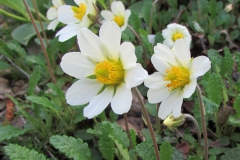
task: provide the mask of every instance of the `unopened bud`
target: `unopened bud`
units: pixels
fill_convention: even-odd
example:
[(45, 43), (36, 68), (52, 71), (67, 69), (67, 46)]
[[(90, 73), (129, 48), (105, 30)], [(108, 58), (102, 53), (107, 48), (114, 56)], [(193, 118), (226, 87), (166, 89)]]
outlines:
[(194, 21), (192, 21), (194, 26), (195, 30), (200, 33), (204, 33), (204, 31), (200, 26), (198, 22)]
[(228, 4), (225, 8), (224, 10), (227, 12), (231, 11), (233, 9), (233, 5), (232, 4)]
[(185, 121), (185, 118), (183, 114), (182, 113), (179, 117), (175, 118), (171, 113), (164, 121), (165, 122), (163, 122), (165, 126), (167, 126), (170, 130), (174, 131), (177, 127), (181, 126)]

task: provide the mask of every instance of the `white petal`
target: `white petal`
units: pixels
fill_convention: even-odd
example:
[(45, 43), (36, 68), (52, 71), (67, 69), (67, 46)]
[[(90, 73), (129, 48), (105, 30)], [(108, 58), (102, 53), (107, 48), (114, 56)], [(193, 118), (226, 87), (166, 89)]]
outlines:
[(160, 57), (159, 54), (153, 54), (153, 57), (152, 55), (151, 60), (153, 65), (156, 69), (157, 70), (163, 75), (167, 74), (166, 73), (166, 70), (171, 67), (168, 63), (168, 62), (161, 59), (161, 55)]
[(164, 88), (156, 89), (149, 89), (147, 93), (148, 101), (151, 103), (158, 103), (164, 100), (168, 97), (170, 93), (168, 88), (166, 87), (162, 87)]
[(103, 10), (102, 12), (101, 10), (101, 16), (106, 20), (113, 20), (114, 16), (113, 13), (107, 10)]
[(164, 87), (166, 83), (163, 79), (163, 76), (160, 74), (162, 73), (156, 72), (154, 73), (153, 74), (148, 76), (148, 78), (144, 80), (144, 85), (149, 88), (158, 89), (162, 88)]
[(126, 10), (125, 13), (125, 17), (124, 17), (126, 22), (127, 22), (131, 14), (131, 10)]
[(49, 24), (47, 28), (49, 30), (53, 30), (54, 31), (59, 23), (58, 19), (56, 19), (51, 22)]
[(135, 66), (136, 64), (137, 58), (135, 54), (135, 48), (132, 43), (128, 42), (125, 42), (121, 44), (120, 49), (120, 59), (123, 65), (124, 70), (125, 69), (129, 69)]
[(78, 6), (80, 3), (84, 3), (86, 6), (86, 3), (87, 5), (86, 0), (74, 0), (74, 1)]
[(192, 61), (190, 69), (191, 73), (192, 74), (197, 78), (199, 76), (201, 76), (205, 74), (211, 67), (211, 62), (208, 57), (203, 56), (199, 56), (199, 57), (194, 58)]
[(88, 103), (93, 97), (97, 95), (97, 94), (101, 89), (103, 86), (104, 85), (99, 83), (95, 80), (87, 79), (83, 78), (83, 79), (76, 81), (67, 91), (66, 95), (67, 103), (71, 105), (80, 105)]
[(147, 71), (143, 69), (141, 65), (138, 63), (137, 62), (136, 66), (128, 70), (126, 70), (125, 76), (125, 80), (127, 88), (129, 89), (136, 86), (141, 84), (147, 77), (148, 75)]
[(81, 29), (77, 36), (78, 40), (78, 44), (79, 44), (82, 54), (83, 54), (90, 57), (97, 62), (100, 62), (104, 60), (105, 58), (102, 42), (101, 42), (99, 37), (93, 33), (93, 32), (86, 28), (82, 28), (84, 29)]
[(70, 5), (64, 5), (58, 8), (60, 9), (57, 10), (58, 14), (58, 20), (63, 23), (66, 24), (68, 24), (77, 23), (81, 21), (79, 20), (78, 19), (74, 17), (74, 13)]
[(62, 58), (62, 60), (60, 64), (61, 67), (64, 72), (67, 73), (67, 74), (79, 79), (85, 77), (89, 76), (93, 74), (94, 74), (94, 72), (95, 64), (89, 60), (83, 55), (79, 52), (72, 52), (65, 54)]
[(114, 90), (114, 88), (112, 87), (106, 87), (108, 88), (104, 88), (106, 89), (98, 95), (92, 98), (88, 106), (85, 107), (83, 113), (85, 117), (89, 118), (89, 119), (94, 117), (98, 115), (107, 107), (111, 100), (113, 96)]
[(154, 47), (154, 53), (156, 53), (160, 60), (168, 62), (174, 65), (177, 65), (176, 59), (175, 59), (173, 51), (167, 46), (163, 44), (159, 43), (158, 42), (157, 46)]
[(108, 50), (108, 57), (112, 60), (113, 60), (117, 61), (119, 58), (119, 52), (121, 36), (121, 30), (118, 25), (114, 22), (112, 21), (108, 21), (102, 25), (100, 29), (99, 36), (101, 40), (106, 46)]
[(173, 91), (172, 91), (170, 95), (164, 100), (162, 102), (159, 109), (158, 115), (161, 119), (165, 119), (169, 114), (173, 112), (173, 116), (176, 117), (181, 114), (181, 111), (180, 112), (179, 108), (181, 109), (181, 106), (183, 101), (183, 97), (181, 93), (181, 91), (177, 90)]
[(168, 46), (168, 47), (172, 48), (172, 47), (174, 43), (174, 41), (170, 39), (165, 39), (163, 42), (163, 44)]
[(116, 92), (111, 102), (111, 106), (114, 113), (119, 114), (127, 113), (130, 109), (132, 101), (132, 96), (131, 89), (127, 89), (125, 83), (121, 83), (117, 88)]
[(173, 51), (176, 57), (184, 67), (187, 67), (191, 59), (191, 56), (189, 48), (187, 45), (185, 40), (183, 39), (179, 39), (177, 40), (176, 40), (173, 46)]
[(84, 16), (81, 23), (80, 23), (82, 28), (88, 28), (93, 22), (87, 17), (89, 16)]
[(47, 14), (47, 19), (52, 20), (56, 18), (57, 18), (58, 14), (57, 16), (57, 12), (56, 8), (52, 7), (48, 9)]
[(148, 35), (148, 41), (153, 45), (154, 45), (155, 39), (155, 35)]
[(114, 15), (119, 15), (124, 16), (125, 10), (125, 8), (122, 2), (120, 1), (114, 1), (113, 3), (112, 1), (111, 10), (112, 11)]
[(80, 25), (78, 24), (70, 24), (68, 25), (63, 28), (58, 32), (57, 32), (56, 36), (59, 36), (59, 41), (62, 42), (63, 42), (77, 35), (78, 30), (80, 29)]
[(191, 76), (190, 79), (190, 83), (189, 84), (185, 86), (183, 90), (184, 90), (183, 95), (184, 98), (189, 98), (194, 92), (196, 88), (197, 84), (197, 80), (195, 76)]
[(58, 8), (64, 4), (62, 0), (52, 0), (52, 4), (56, 7)]

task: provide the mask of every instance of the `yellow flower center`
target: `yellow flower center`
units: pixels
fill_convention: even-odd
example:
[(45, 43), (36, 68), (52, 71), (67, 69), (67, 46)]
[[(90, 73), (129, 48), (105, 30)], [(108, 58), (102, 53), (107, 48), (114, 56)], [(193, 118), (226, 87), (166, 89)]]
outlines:
[(119, 16), (115, 16), (113, 20), (117, 23), (119, 27), (122, 27), (124, 24), (124, 17)]
[(80, 7), (72, 6), (71, 9), (73, 10), (74, 14), (74, 15), (77, 19), (82, 20), (86, 13), (87, 7), (84, 3), (80, 3), (79, 6)]
[(183, 87), (188, 84), (189, 84), (190, 81), (189, 76), (190, 78), (190, 74), (188, 70), (188, 69), (181, 67), (176, 66), (172, 66), (172, 67), (166, 70), (166, 75), (164, 79), (165, 81), (169, 81), (171, 82), (166, 85), (170, 90), (171, 90), (175, 89), (179, 87)]
[(101, 83), (111, 85), (115, 85), (120, 83), (123, 82), (124, 78), (124, 70), (122, 65), (121, 62), (115, 62), (104, 60), (106, 61), (101, 62), (97, 64), (94, 71), (96, 76), (96, 80)]
[(178, 39), (180, 39), (184, 37), (182, 33), (176, 32), (175, 35), (174, 33), (172, 38), (174, 42)]

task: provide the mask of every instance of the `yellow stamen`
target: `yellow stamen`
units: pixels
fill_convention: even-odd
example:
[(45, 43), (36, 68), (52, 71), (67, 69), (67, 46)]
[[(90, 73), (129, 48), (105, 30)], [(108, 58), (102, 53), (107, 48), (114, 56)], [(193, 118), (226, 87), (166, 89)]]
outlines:
[(177, 32), (175, 33), (174, 33), (172, 38), (174, 42), (178, 39), (180, 39), (184, 37), (182, 33)]
[(190, 81), (189, 76), (190, 78), (190, 74), (188, 70), (188, 69), (182, 67), (176, 66), (172, 66), (172, 67), (166, 70), (166, 75), (164, 79), (165, 81), (169, 81), (171, 82), (166, 85), (170, 90), (171, 90), (175, 89), (179, 87), (183, 87), (188, 84), (189, 84)]
[(108, 61), (104, 60), (106, 61), (101, 62), (96, 65), (95, 70), (96, 80), (101, 83), (111, 85), (115, 85), (120, 83), (123, 82), (124, 78), (124, 70), (122, 64), (120, 62), (116, 62)]
[(77, 19), (82, 20), (86, 13), (87, 7), (84, 3), (80, 3), (79, 6), (80, 7), (72, 6), (71, 9), (73, 10), (74, 14), (74, 15)]
[(124, 24), (124, 17), (120, 16), (115, 16), (113, 20), (117, 23), (119, 27), (122, 27)]

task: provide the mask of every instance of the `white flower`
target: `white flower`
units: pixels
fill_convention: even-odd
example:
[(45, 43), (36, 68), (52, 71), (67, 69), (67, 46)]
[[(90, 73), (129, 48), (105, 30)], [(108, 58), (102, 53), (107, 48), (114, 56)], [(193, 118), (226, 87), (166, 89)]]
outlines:
[(60, 65), (64, 72), (78, 79), (68, 90), (66, 94), (67, 103), (71, 105), (81, 105), (90, 102), (84, 109), (84, 117), (92, 118), (102, 112), (108, 105), (110, 103), (113, 110), (116, 114), (122, 114), (128, 112), (131, 106), (132, 98), (131, 88), (141, 84), (147, 76), (147, 72), (142, 67), (139, 63), (136, 63), (135, 49), (132, 43), (128, 42), (125, 42), (120, 45), (121, 37), (121, 30), (115, 22), (111, 21), (102, 24), (99, 33), (99, 37), (86, 28), (81, 29), (77, 36), (81, 52), (71, 52), (64, 55), (60, 64)]
[(194, 93), (197, 83), (197, 77), (204, 75), (211, 67), (211, 63), (208, 57), (202, 56), (197, 57), (193, 59), (191, 57), (190, 52), (188, 47), (183, 39), (178, 39), (174, 44), (173, 49), (171, 49), (167, 46), (163, 44), (158, 43), (154, 48), (154, 53), (151, 59), (154, 66), (158, 72), (156, 72), (149, 76), (144, 82), (144, 83), (149, 89), (147, 93), (148, 99), (150, 103), (157, 103), (162, 102), (159, 111), (158, 116), (162, 119), (164, 119), (172, 112), (174, 117), (179, 117), (181, 114), (181, 106), (184, 98), (188, 98)]
[(59, 41), (63, 42), (71, 38), (76, 35), (81, 28), (87, 28), (93, 23), (88, 17), (89, 14), (93, 16), (96, 16), (96, 11), (93, 5), (94, 2), (95, 4), (95, 0), (74, 0), (77, 5), (77, 6), (64, 5), (59, 8), (57, 12), (58, 12), (58, 20), (63, 23), (68, 25), (59, 31), (56, 35), (57, 36), (59, 36)]
[(170, 47), (171, 49), (174, 43), (177, 39), (184, 39), (188, 47), (190, 48), (191, 41), (192, 39), (190, 34), (187, 28), (184, 26), (174, 23), (167, 25), (167, 28), (162, 31), (162, 34), (165, 40), (164, 40), (163, 44), (164, 44)]
[(54, 31), (56, 27), (59, 23), (58, 19), (57, 18), (58, 16), (57, 11), (60, 6), (64, 5), (63, 1), (61, 0), (52, 0), (53, 7), (49, 8), (47, 12), (47, 19), (52, 20), (52, 22), (50, 22), (47, 28), (48, 30), (52, 30)]
[(148, 35), (148, 40), (153, 46), (155, 42), (155, 36), (157, 35), (150, 34), (152, 35)]
[(111, 21), (115, 21), (121, 29), (122, 31), (126, 29), (131, 12), (130, 10), (125, 10), (125, 8), (122, 2), (120, 1), (114, 1), (113, 3), (112, 1), (111, 7), (111, 11), (105, 10), (101, 11), (101, 13), (102, 17), (106, 20), (102, 22)]

